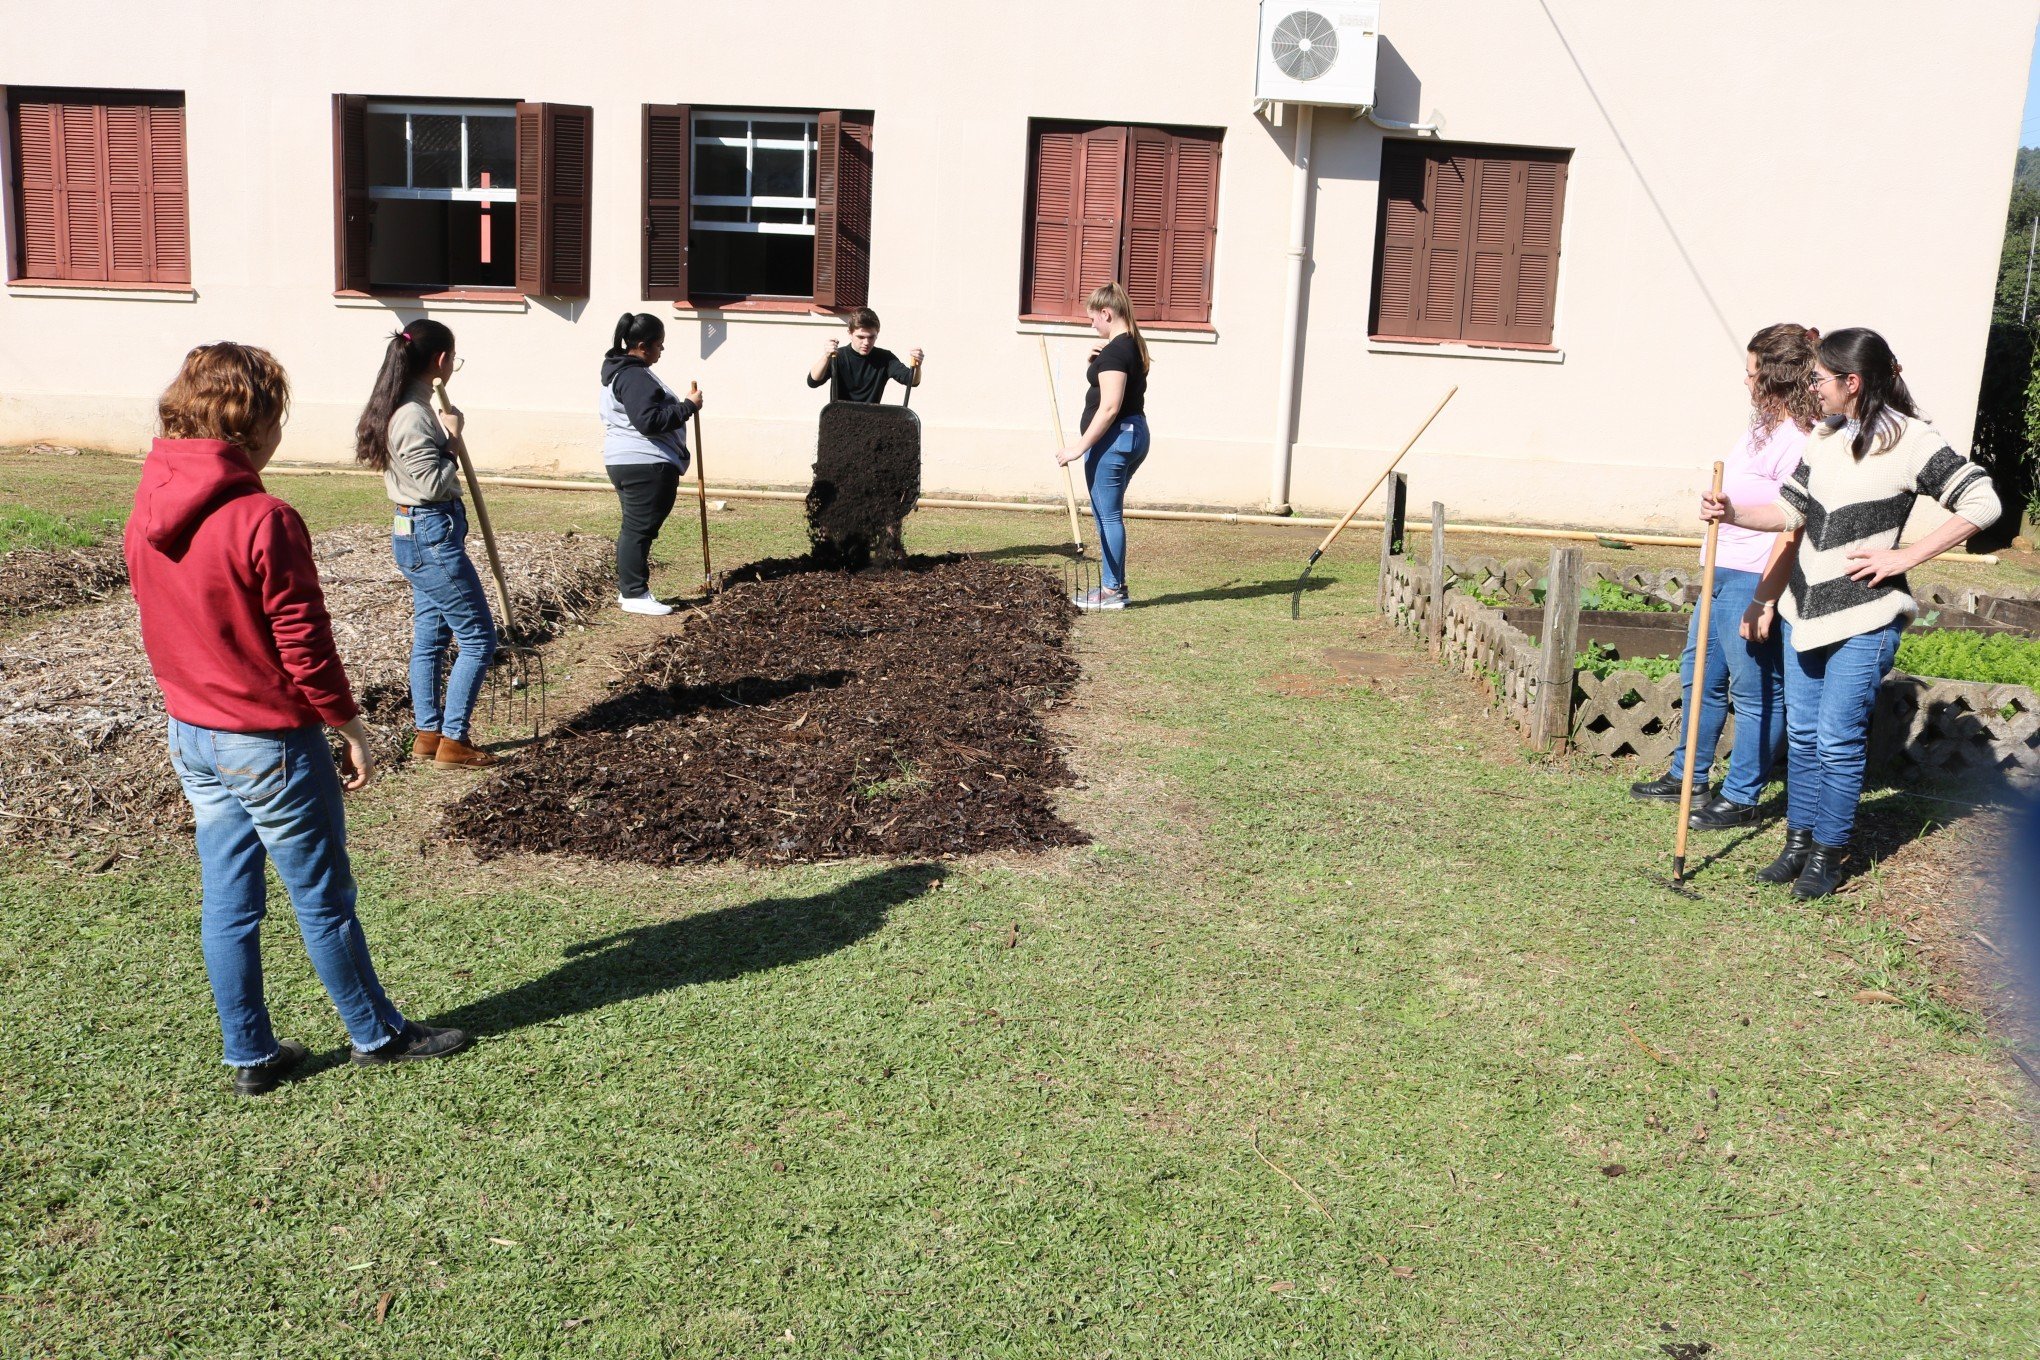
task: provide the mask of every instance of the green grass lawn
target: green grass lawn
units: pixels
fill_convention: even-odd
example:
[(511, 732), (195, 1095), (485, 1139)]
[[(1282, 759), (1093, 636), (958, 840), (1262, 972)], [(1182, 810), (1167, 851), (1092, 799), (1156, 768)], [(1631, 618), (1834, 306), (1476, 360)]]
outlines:
[[(1730, 841), (1691, 901), (1664, 891), (1670, 817), (1626, 798), (1628, 771), (1533, 757), (1374, 614), (1374, 535), (1341, 542), (1292, 624), (1286, 593), (1316, 535), (1271, 528), (1133, 524), (1134, 610), (1078, 623), (1085, 682), (1057, 719), (1082, 782), (1063, 806), (1096, 843), (1035, 858), (664, 872), (550, 860), (476, 865), (430, 835), (448, 777), (396, 770), (352, 804), (364, 919), (383, 978), (408, 1013), (477, 1030), (472, 1053), (422, 1070), (362, 1071), (335, 1062), (343, 1037), (279, 902), (266, 951), (277, 1028), (324, 1051), (313, 1074), (258, 1102), (228, 1097), (198, 943), (195, 857), (141, 847), (99, 876), (16, 853), (0, 890), (0, 1354), (39, 1356), (1385, 1356), (2030, 1357), (2040, 1345), (2040, 1231), (2021, 1078), (1968, 1016), (1853, 1002), (1855, 989), (1919, 981), (1864, 896), (1808, 907), (1747, 883), (1775, 837)], [(133, 464), (0, 458), (0, 498), (71, 515), (125, 503)], [(909, 546), (1049, 557), (1056, 517), (929, 511), (909, 522)], [(506, 527), (611, 531), (610, 497), (504, 490), (491, 502)], [(740, 503), (715, 520), (718, 562), (794, 550), (802, 540), (793, 508)], [(319, 529), (384, 513), (371, 479), (284, 477), (274, 483)], [(631, 624), (614, 615), (554, 645), (564, 673)], [(677, 515), (664, 540), (669, 589), (691, 581), (692, 526)], [(1340, 676), (1327, 648), (1375, 653), (1373, 683)]]

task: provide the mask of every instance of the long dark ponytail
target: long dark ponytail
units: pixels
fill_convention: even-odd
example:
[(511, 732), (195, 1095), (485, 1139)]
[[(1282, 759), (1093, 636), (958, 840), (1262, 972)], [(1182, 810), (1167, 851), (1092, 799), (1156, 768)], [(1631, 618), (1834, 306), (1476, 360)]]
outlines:
[(368, 401), (358, 421), (355, 438), (356, 461), (382, 472), (389, 467), (388, 427), (391, 418), (413, 384), (434, 361), (454, 348), (454, 335), (446, 325), (426, 318), (413, 321), (391, 336)]
[(620, 318), (615, 329), (612, 346), (607, 352), (607, 356), (613, 357), (645, 344), (664, 342), (665, 328), (662, 321), (656, 315), (624, 313)]
[(1891, 348), (1881, 335), (1866, 328), (1847, 328), (1823, 337), (1817, 350), (1820, 363), (1837, 377), (1854, 374), (1860, 378), (1856, 415), (1859, 427), (1851, 447), (1855, 459), (1886, 450), (1898, 439), (1901, 415), (1918, 418), (1919, 414)]

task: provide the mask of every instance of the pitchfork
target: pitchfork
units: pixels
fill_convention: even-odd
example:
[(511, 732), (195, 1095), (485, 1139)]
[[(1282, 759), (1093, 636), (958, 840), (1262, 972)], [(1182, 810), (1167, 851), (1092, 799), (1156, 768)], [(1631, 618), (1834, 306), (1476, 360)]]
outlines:
[[(534, 739), (544, 724), (546, 678), (543, 654), (519, 628), (493, 527), (478, 477), (462, 436), (451, 441), (467, 485), (498, 594), (502, 624), (499, 634), (499, 645), (484, 689), (488, 722), (520, 731), (528, 727)], [(434, 380), (433, 390), (442, 414), (452, 409), (443, 381)]]

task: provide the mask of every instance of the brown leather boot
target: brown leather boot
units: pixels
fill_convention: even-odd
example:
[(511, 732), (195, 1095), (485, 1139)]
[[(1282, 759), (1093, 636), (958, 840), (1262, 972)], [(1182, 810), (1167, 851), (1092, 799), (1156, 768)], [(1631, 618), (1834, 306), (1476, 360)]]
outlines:
[(484, 768), (499, 763), (501, 757), (449, 736), (441, 735), (438, 739), (434, 768), (441, 771), (459, 768)]
[(442, 739), (439, 734), (420, 730), (415, 735), (411, 750), (412, 757), (429, 761), (435, 757)]

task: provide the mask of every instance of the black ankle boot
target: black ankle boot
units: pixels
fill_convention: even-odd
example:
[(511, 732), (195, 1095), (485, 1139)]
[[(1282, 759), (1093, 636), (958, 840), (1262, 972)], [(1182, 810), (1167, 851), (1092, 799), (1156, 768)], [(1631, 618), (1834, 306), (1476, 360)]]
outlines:
[(1703, 805), (1694, 807), (1689, 817), (1689, 826), (1696, 830), (1723, 830), (1752, 824), (1759, 819), (1759, 808), (1755, 805), (1739, 804), (1717, 793)]
[(1797, 880), (1813, 848), (1813, 834), (1811, 830), (1788, 827), (1783, 848), (1777, 858), (1770, 865), (1754, 874), (1757, 881), (1777, 885), (1792, 883)]
[(1818, 899), (1832, 894), (1846, 876), (1846, 864), (1850, 851), (1849, 845), (1828, 846), (1815, 843), (1799, 875), (1793, 884), (1793, 894), (1800, 899)]
[[(1631, 798), (1641, 801), (1656, 801), (1678, 803), (1682, 794), (1682, 779), (1666, 775), (1653, 780), (1632, 783), (1629, 790)], [(1695, 783), (1694, 798), (1696, 806), (1708, 801), (1711, 787), (1704, 783)]]

